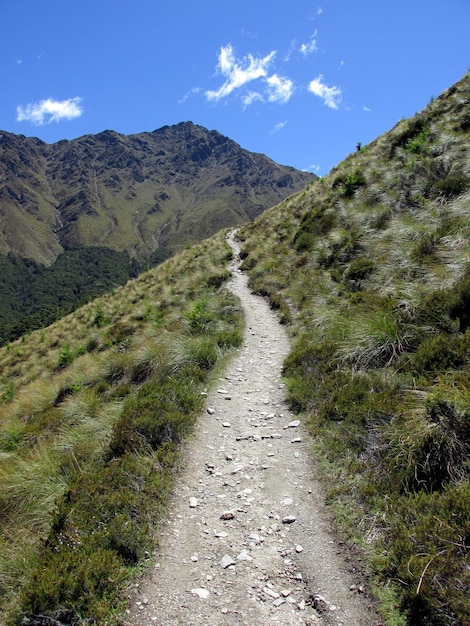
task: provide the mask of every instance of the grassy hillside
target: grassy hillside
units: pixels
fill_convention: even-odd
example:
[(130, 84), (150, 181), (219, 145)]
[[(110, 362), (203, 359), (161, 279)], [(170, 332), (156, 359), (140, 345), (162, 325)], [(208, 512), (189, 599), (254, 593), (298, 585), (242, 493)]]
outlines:
[(118, 624), (126, 587), (153, 550), (154, 524), (163, 512), (178, 461), (178, 444), (189, 434), (204, 399), (203, 391), (211, 384), (225, 355), (242, 341), (243, 323), (236, 299), (223, 287), (230, 274), (225, 268), (232, 251), (220, 236), (183, 253), (57, 322), (0, 350), (0, 611), (2, 624)]
[(242, 229), (244, 267), (250, 271), (252, 289), (268, 297), (290, 329), (294, 349), (284, 365), (291, 405), (306, 416), (330, 488), (329, 499), (345, 535), (362, 547), (385, 607), (388, 624), (464, 625), (470, 623), (470, 483), (470, 74), (413, 118), (401, 121), (393, 130), (351, 155), (328, 175)]

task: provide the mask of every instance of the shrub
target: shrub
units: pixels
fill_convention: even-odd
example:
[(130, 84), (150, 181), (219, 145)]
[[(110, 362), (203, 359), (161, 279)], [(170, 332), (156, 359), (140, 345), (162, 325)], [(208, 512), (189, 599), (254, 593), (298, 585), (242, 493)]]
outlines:
[(46, 558), (33, 576), (27, 592), (23, 598), (24, 611), (30, 614), (27, 624), (59, 623), (74, 626), (82, 623), (82, 617), (86, 616), (90, 623), (104, 623), (108, 616), (110, 598), (116, 594), (117, 584), (122, 578), (122, 563), (113, 551), (100, 548), (91, 549), (86, 546), (80, 545), (57, 553), (49, 552)]
[(462, 174), (460, 175), (456, 175), (450, 176), (438, 181), (433, 186), (433, 190), (446, 198), (451, 198), (462, 194), (470, 186), (470, 178), (467, 176)]
[(424, 154), (426, 151), (428, 142), (430, 135), (429, 128), (423, 127), (416, 135), (408, 139), (405, 148), (407, 152), (415, 154)]
[(466, 482), (449, 486), (438, 496), (421, 491), (399, 499), (392, 496), (387, 514), (388, 528), (385, 537), (384, 547), (385, 560), (383, 564), (385, 575), (401, 582), (403, 592), (402, 607), (408, 614), (408, 624), (417, 624), (429, 626), (458, 626), (468, 623), (468, 591), (469, 579), (468, 562), (469, 538), (464, 529), (470, 528), (470, 514), (468, 504), (470, 500), (470, 484)]
[(363, 257), (353, 260), (345, 270), (343, 274), (342, 282), (352, 291), (354, 291), (362, 289), (364, 281), (376, 270), (376, 264), (373, 260)]
[(429, 261), (429, 257), (433, 256), (437, 249), (437, 244), (439, 239), (437, 235), (433, 233), (424, 233), (419, 239), (411, 251), (410, 256), (414, 261), (425, 263)]
[(224, 270), (219, 272), (211, 274), (207, 277), (206, 281), (206, 285), (210, 288), (214, 288), (219, 289), (226, 281), (230, 280), (231, 276), (231, 272), (228, 270)]
[(444, 398), (437, 397), (429, 400), (426, 404), (425, 412), (416, 412), (414, 416), (408, 413), (400, 417), (391, 427), (389, 447), (385, 456), (384, 468), (387, 475), (391, 475), (403, 491), (418, 491), (423, 490), (429, 493), (441, 490), (449, 483), (459, 481), (469, 476), (467, 463), (470, 455), (470, 413), (457, 411), (454, 405)]
[(306, 232), (300, 232), (296, 238), (295, 243), (295, 247), (298, 252), (303, 252), (308, 251), (312, 249), (314, 245), (316, 240), (316, 236), (312, 235), (312, 233)]
[(418, 347), (415, 353), (411, 356), (408, 366), (414, 371), (421, 374), (428, 373), (442, 372), (449, 369), (456, 369), (461, 367), (470, 361), (470, 330), (463, 335), (451, 335), (444, 333), (423, 340)]
[(178, 442), (191, 431), (194, 421), (194, 412), (201, 409), (202, 403), (201, 396), (195, 391), (194, 386), (190, 379), (180, 374), (176, 374), (164, 382), (150, 380), (143, 384), (137, 393), (126, 400), (123, 409), (123, 416), (116, 426), (109, 450), (112, 455), (120, 456), (128, 450), (145, 449), (149, 445), (154, 451), (165, 442)]
[(364, 175), (362, 171), (357, 169), (353, 172), (349, 173), (342, 184), (341, 191), (345, 197), (350, 198), (354, 195), (355, 191), (362, 186), (366, 186), (366, 180)]
[(196, 334), (208, 332), (214, 319), (214, 315), (210, 308), (209, 300), (203, 296), (193, 304), (187, 316), (191, 332)]
[(305, 214), (301, 221), (299, 228), (294, 237), (294, 244), (297, 250), (301, 251), (309, 248), (314, 238), (326, 235), (335, 226), (337, 219), (336, 214), (329, 208), (327, 204), (323, 204), (321, 207), (317, 207)]

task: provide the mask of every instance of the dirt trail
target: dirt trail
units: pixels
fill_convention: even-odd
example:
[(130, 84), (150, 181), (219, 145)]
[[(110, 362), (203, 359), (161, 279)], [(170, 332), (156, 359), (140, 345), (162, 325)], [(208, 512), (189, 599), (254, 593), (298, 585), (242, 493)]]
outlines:
[(232, 361), (225, 377), (207, 399), (207, 411), (200, 419), (195, 436), (187, 446), (187, 465), (177, 486), (168, 520), (164, 525), (154, 567), (131, 599), (127, 624), (131, 626), (191, 626), (242, 625), (253, 626), (326, 625), (371, 626), (380, 622), (370, 608), (359, 577), (329, 530), (328, 518), (309, 455), (308, 437), (297, 417), (287, 410), (281, 376), (282, 363), (290, 348), (285, 331), (263, 299), (252, 294), (247, 287), (247, 279), (238, 268), (238, 247), (232, 236), (228, 238), (235, 251), (230, 287), (240, 299), (246, 318), (246, 335), (243, 347)]

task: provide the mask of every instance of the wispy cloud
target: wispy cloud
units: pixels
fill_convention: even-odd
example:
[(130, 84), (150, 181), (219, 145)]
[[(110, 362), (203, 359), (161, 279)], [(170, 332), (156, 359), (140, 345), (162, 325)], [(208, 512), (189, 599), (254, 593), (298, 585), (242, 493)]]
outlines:
[(252, 103), (256, 101), (260, 101), (263, 102), (264, 100), (263, 96), (259, 93), (254, 91), (249, 91), (248, 93), (243, 96), (242, 101), (244, 105), (245, 108), (252, 104)]
[(286, 120), (275, 125), (275, 126), (271, 132), (270, 130), (270, 134), (274, 134), (278, 132), (284, 128), (287, 125), (288, 121)]
[(82, 116), (83, 109), (80, 105), (82, 98), (76, 97), (66, 100), (60, 101), (49, 99), (43, 100), (39, 102), (17, 107), (17, 113), (16, 122), (29, 121), (36, 125), (41, 125), (48, 124), (54, 121), (58, 122), (64, 119), (69, 120)]
[(234, 90), (242, 87), (253, 80), (266, 77), (268, 73), (268, 68), (276, 53), (275, 51), (271, 52), (266, 56), (261, 58), (257, 58), (250, 54), (243, 58), (241, 62), (236, 59), (231, 45), (228, 45), (220, 50), (218, 62), (218, 70), (226, 79), (222, 86), (216, 91), (210, 90), (205, 92), (207, 99), (217, 101), (231, 94)]
[(297, 48), (297, 43), (296, 39), (293, 39), (290, 44), (287, 52), (284, 58), (285, 63), (286, 62), (290, 61), (294, 52)]
[(309, 91), (323, 100), (325, 105), (334, 109), (338, 109), (338, 106), (341, 101), (342, 93), (340, 88), (336, 86), (328, 87), (323, 81), (323, 76), (320, 75), (310, 82), (308, 87)]
[(182, 104), (186, 102), (192, 95), (195, 95), (201, 92), (203, 90), (199, 87), (195, 87), (191, 89), (183, 96), (183, 97), (178, 100), (178, 104)]
[(305, 56), (307, 56), (311, 54), (316, 51), (317, 51), (317, 41), (316, 37), (317, 35), (317, 31), (315, 31), (308, 42), (301, 45), (299, 49), (300, 52)]
[(314, 173), (314, 174), (318, 174), (320, 170), (320, 165), (316, 164), (313, 164), (309, 166), (303, 171), (308, 171)]
[(288, 102), (292, 95), (294, 90), (294, 85), (293, 81), (287, 78), (278, 76), (277, 74), (274, 74), (267, 78), (268, 89), (269, 93), (268, 98), (269, 102), (275, 102), (284, 103)]

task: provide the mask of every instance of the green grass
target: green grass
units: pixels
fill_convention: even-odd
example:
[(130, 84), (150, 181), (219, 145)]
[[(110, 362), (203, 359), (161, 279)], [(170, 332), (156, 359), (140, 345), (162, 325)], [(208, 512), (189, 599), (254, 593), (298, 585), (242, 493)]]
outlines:
[(0, 350), (3, 419), (0, 430), (0, 609), (3, 624), (12, 625), (39, 619), (71, 624), (121, 625), (125, 587), (147, 562), (155, 544), (154, 524), (163, 515), (179, 464), (179, 446), (191, 432), (203, 405), (203, 392), (220, 373), (225, 357), (243, 341), (243, 319), (236, 298), (224, 287), (231, 274), (225, 269), (232, 252), (221, 235), (177, 256), (104, 298), (94, 301), (48, 328)]
[(469, 280), (470, 236), (468, 210), (468, 127), (462, 102), (470, 97), (470, 74), (413, 119), (400, 122), (393, 130), (346, 159), (327, 176), (241, 229), (243, 263), (257, 292), (290, 305), (292, 350), (283, 367), (291, 406), (305, 415), (328, 489), (328, 500), (342, 535), (363, 549), (363, 563), (373, 582), (386, 624), (435, 626), (468, 624), (470, 619), (469, 585), (470, 471), (470, 285)]

